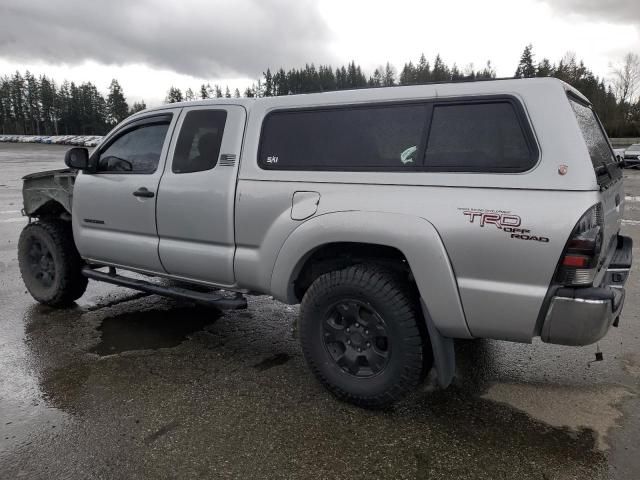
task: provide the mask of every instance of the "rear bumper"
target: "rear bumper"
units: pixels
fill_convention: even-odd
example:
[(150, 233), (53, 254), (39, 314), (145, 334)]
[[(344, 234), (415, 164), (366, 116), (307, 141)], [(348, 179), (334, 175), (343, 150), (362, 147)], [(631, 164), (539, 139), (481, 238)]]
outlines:
[(542, 340), (549, 343), (578, 346), (591, 344), (601, 339), (618, 319), (623, 308), (625, 297), (624, 285), (628, 277), (632, 261), (632, 241), (630, 237), (619, 236), (617, 248), (601, 286), (584, 288), (561, 288), (557, 290), (551, 300), (541, 331)]

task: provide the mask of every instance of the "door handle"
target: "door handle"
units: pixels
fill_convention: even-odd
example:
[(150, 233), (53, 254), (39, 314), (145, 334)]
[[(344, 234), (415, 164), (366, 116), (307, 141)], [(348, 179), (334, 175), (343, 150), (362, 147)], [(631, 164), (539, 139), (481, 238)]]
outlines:
[(133, 195), (137, 197), (150, 198), (154, 197), (154, 192), (150, 191), (145, 187), (140, 187), (139, 189), (133, 192)]

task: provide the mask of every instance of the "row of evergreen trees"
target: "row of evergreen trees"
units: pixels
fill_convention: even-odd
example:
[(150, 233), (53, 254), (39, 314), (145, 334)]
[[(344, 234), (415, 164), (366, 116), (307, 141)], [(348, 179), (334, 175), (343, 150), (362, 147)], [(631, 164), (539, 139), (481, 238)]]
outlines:
[[(129, 108), (121, 87), (115, 79), (111, 83), (107, 97), (102, 96), (93, 83), (86, 82), (79, 85), (66, 81), (58, 86), (44, 75), (38, 78), (27, 72), (23, 75), (17, 72), (11, 76), (0, 77), (0, 134), (12, 133), (25, 134), (102, 134), (130, 114), (146, 108), (144, 102), (136, 102)], [(423, 54), (414, 65), (410, 60), (398, 73), (391, 63), (378, 67), (368, 78), (355, 62), (335, 68), (328, 65), (307, 64), (304, 68), (272, 71), (268, 69), (257, 82), (246, 88), (243, 93), (244, 97), (272, 96), (371, 87), (420, 84), (443, 81), (466, 81), (495, 78), (496, 74), (490, 62), (478, 71), (471, 65), (461, 70), (457, 65), (448, 66), (438, 54), (431, 64)], [(596, 76), (574, 55), (567, 55), (556, 64), (545, 58), (538, 62), (534, 61), (533, 47), (529, 45), (524, 50), (513, 77), (557, 77), (574, 86), (590, 99), (611, 137), (640, 136), (640, 100), (626, 95), (620, 95), (600, 77)], [(228, 86), (223, 89), (218, 85), (211, 86), (208, 82), (195, 91), (188, 87), (184, 92), (173, 86), (169, 89), (165, 101), (169, 103), (209, 98), (240, 97), (242, 93), (236, 88), (232, 94)]]
[(640, 137), (640, 98), (625, 94), (616, 94), (613, 87), (621, 80), (614, 74), (613, 84), (606, 85), (604, 79), (594, 75), (592, 71), (587, 68), (582, 61), (578, 61), (573, 53), (568, 53), (556, 64), (544, 57), (539, 63), (534, 61), (533, 47), (529, 44), (524, 50), (514, 75), (517, 78), (544, 77), (553, 77), (563, 80), (577, 89), (590, 100), (604, 125), (608, 135), (613, 138), (620, 137)]
[(145, 102), (137, 102), (129, 107), (122, 89), (116, 79), (112, 80), (106, 98), (101, 94), (93, 83), (85, 82), (78, 85), (73, 82), (65, 81), (58, 86), (52, 79), (45, 76), (36, 77), (28, 71), (23, 76), (19, 71), (10, 76), (0, 77), (0, 134), (54, 135), (73, 134), (103, 134), (130, 114), (146, 108)]

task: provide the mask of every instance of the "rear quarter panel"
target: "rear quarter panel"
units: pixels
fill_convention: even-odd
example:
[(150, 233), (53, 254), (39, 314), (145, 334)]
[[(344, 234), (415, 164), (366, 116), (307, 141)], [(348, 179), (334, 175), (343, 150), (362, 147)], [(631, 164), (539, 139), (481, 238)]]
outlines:
[[(396, 224), (388, 220), (387, 214), (411, 219), (414, 225), (425, 221), (434, 226), (440, 237), (457, 283), (457, 287), (468, 329), (473, 336), (529, 342), (535, 333), (538, 316), (557, 264), (569, 235), (579, 217), (597, 201), (597, 192), (560, 192), (537, 190), (532, 191), (433, 187), (362, 185), (308, 184), (293, 182), (250, 182), (240, 181), (237, 227), (239, 245), (236, 255), (236, 274), (243, 287), (270, 292), (285, 301), (289, 270), (279, 268), (276, 262), (293, 263), (301, 256), (299, 251), (292, 251), (287, 239), (304, 224), (323, 215), (348, 211), (354, 218), (365, 215), (369, 231), (386, 232), (387, 244), (398, 247), (410, 261), (411, 253), (423, 251), (426, 257), (432, 250), (434, 240), (426, 236), (416, 237), (409, 225), (391, 230)], [(546, 241), (520, 239), (494, 224), (481, 225), (480, 216), (471, 221), (467, 211), (497, 212), (521, 219), (520, 228), (529, 230), (528, 236), (543, 237)], [(318, 213), (310, 220), (296, 221), (290, 219), (291, 197), (295, 191), (315, 189), (321, 196)], [(320, 229), (308, 242), (309, 251), (316, 246), (317, 236), (330, 241), (356, 241), (347, 231), (359, 232), (365, 229), (353, 219), (348, 225), (328, 231)], [(420, 289), (424, 298), (440, 290), (446, 279), (435, 270), (430, 272), (413, 272), (417, 276), (425, 275)], [(446, 329), (449, 324), (445, 310), (439, 309), (440, 317), (433, 316), (435, 322)], [(372, 233), (357, 240), (376, 242), (376, 236)], [(450, 301), (451, 314), (456, 311), (456, 301)], [(420, 268), (415, 262), (411, 269)]]

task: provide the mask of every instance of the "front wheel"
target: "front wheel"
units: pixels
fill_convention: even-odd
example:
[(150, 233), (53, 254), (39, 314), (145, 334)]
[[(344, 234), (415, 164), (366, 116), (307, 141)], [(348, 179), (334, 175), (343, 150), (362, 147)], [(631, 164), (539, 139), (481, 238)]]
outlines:
[(82, 296), (86, 289), (88, 281), (82, 274), (82, 261), (74, 243), (71, 227), (68, 222), (60, 220), (42, 220), (25, 226), (20, 236), (18, 246), (18, 258), (21, 274), (28, 291), (37, 302), (56, 307), (63, 307), (69, 305)]
[(393, 273), (377, 266), (357, 265), (325, 274), (316, 279), (304, 296), (301, 306), (299, 332), (304, 356), (312, 371), (321, 383), (338, 398), (360, 406), (379, 408), (392, 404), (417, 387), (430, 367), (432, 360), (430, 346), (417, 305), (409, 285), (403, 282)]

